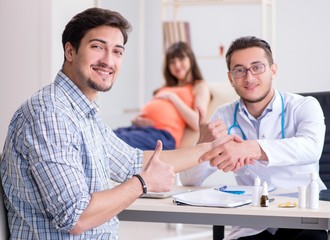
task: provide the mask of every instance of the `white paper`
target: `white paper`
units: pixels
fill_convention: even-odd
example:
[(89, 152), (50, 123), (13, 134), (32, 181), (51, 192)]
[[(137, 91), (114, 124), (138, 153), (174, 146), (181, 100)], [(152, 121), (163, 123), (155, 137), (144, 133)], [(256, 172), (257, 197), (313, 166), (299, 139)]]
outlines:
[(195, 206), (214, 207), (222, 207), (229, 208), (236, 207), (244, 205), (251, 203), (251, 196), (247, 195), (240, 195), (229, 193), (222, 192), (218, 190), (212, 188), (210, 189), (206, 189), (198, 190), (180, 194), (173, 195), (173, 202), (177, 204), (186, 204)]

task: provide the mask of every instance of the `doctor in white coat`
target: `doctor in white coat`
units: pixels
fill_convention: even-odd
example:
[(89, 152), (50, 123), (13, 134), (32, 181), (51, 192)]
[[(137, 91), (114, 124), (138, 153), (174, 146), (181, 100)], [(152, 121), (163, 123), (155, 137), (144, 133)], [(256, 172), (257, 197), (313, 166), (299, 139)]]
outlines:
[[(220, 106), (212, 116), (210, 123), (201, 125), (201, 133), (199, 142), (208, 141), (229, 134), (234, 134), (239, 136), (244, 140), (240, 142), (232, 141), (223, 144), (222, 152), (217, 158), (181, 173), (180, 180), (185, 185), (200, 185), (210, 174), (219, 169), (226, 172), (234, 170), (238, 185), (253, 185), (255, 177), (259, 176), (262, 182), (266, 181), (268, 185), (278, 188), (296, 188), (307, 185), (310, 179), (309, 174), (295, 174), (302, 173), (316, 172), (320, 189), (326, 188), (319, 176), (319, 160), (323, 146), (325, 131), (324, 116), (320, 105), (314, 97), (305, 97), (295, 94), (280, 91), (273, 88), (272, 84), (277, 72), (277, 65), (274, 63), (270, 46), (266, 41), (255, 37), (241, 37), (232, 43), (226, 55), (229, 81), (240, 97), (237, 101)], [(281, 229), (275, 229), (234, 227), (225, 239), (315, 239), (327, 239), (327, 232), (323, 230)]]

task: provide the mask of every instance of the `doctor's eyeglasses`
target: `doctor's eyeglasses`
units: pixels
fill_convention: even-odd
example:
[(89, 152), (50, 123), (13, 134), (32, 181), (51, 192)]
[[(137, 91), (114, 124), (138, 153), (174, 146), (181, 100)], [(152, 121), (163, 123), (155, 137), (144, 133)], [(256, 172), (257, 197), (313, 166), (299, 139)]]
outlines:
[(252, 75), (256, 75), (261, 74), (265, 72), (266, 68), (265, 64), (261, 63), (257, 64), (252, 65), (250, 68), (237, 67), (230, 71), (231, 74), (233, 78), (241, 78), (246, 77), (248, 70)]

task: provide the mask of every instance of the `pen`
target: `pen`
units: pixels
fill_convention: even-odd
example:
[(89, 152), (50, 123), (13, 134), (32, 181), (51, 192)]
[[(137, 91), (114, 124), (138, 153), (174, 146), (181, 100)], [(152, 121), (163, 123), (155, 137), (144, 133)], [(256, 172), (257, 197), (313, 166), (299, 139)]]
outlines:
[(243, 190), (228, 190), (226, 185), (219, 188), (216, 188), (216, 190), (228, 193), (240, 195), (240, 194), (244, 194), (246, 192)]

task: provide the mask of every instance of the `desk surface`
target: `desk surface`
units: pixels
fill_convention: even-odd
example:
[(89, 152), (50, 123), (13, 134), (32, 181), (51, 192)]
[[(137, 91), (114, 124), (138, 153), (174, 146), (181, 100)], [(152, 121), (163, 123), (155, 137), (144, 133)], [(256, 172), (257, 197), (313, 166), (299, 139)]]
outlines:
[(289, 202), (297, 202), (298, 199), (284, 196), (275, 196), (279, 192), (275, 192), (269, 195), (275, 198), (275, 201), (271, 202), (269, 207), (255, 207), (248, 205), (235, 208), (198, 207), (183, 205), (179, 206), (172, 203), (172, 198), (160, 199), (138, 199), (130, 206), (119, 215), (119, 219), (125, 221), (163, 222), (172, 223), (202, 224), (213, 225), (235, 225), (253, 227), (265, 227), (288, 228), (321, 229), (330, 229), (330, 202), (324, 201), (320, 201), (320, 207), (317, 209), (302, 209), (297, 207), (291, 208), (279, 208), (277, 204)]

